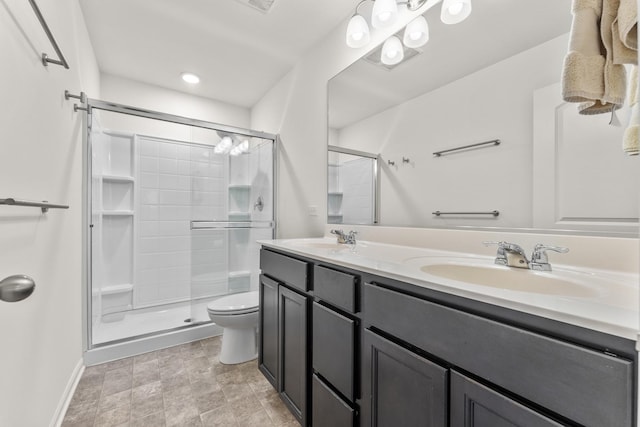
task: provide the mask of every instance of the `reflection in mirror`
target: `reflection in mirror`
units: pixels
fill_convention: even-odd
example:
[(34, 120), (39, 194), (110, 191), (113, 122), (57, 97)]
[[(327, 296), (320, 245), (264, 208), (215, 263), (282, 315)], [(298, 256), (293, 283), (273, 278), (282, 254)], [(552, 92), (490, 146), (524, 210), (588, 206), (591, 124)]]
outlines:
[(328, 209), (327, 222), (331, 224), (361, 224), (365, 225), (377, 223), (377, 196), (378, 156), (374, 154), (345, 149), (338, 147), (329, 146), (328, 155), (328, 198), (327, 203)]
[[(413, 56), (391, 69), (376, 65), (375, 52), (367, 55), (330, 80), (328, 87), (329, 145), (380, 154), (379, 201), (379, 223), (388, 226), (430, 227), (485, 227), (568, 230), (577, 230), (637, 237), (640, 176), (639, 157), (628, 157), (622, 149), (623, 132), (630, 116), (627, 106), (616, 113), (623, 126), (609, 126), (611, 115), (586, 116), (577, 114), (577, 105), (562, 102), (560, 84), (564, 57), (567, 53), (571, 20), (571, 2), (567, 0), (542, 0), (534, 2), (501, 0), (496, 2), (479, 2), (468, 19), (455, 26), (443, 25), (439, 18), (439, 8), (432, 8), (424, 14), (429, 23), (430, 41)], [(433, 152), (499, 139), (502, 144), (482, 146), (435, 156)], [(499, 211), (501, 215), (433, 215), (437, 212), (484, 212)]]

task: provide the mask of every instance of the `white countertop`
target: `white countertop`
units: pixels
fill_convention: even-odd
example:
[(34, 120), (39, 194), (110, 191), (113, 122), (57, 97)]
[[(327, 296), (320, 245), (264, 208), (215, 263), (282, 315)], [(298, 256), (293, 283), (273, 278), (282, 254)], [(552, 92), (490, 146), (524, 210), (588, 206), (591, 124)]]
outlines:
[(290, 239), (262, 240), (258, 242), (264, 246), (373, 274), (413, 284), (422, 287), (547, 318), (636, 341), (638, 333), (639, 315), (638, 310), (639, 298), (638, 287), (639, 279), (637, 274), (605, 270), (598, 270), (552, 263), (554, 272), (538, 272), (522, 269), (522, 273), (554, 278), (570, 277), (583, 283), (594, 295), (573, 296), (562, 292), (552, 294), (517, 291), (498, 287), (478, 285), (445, 278), (420, 270), (423, 265), (438, 259), (481, 264), (490, 268), (520, 270), (493, 265), (493, 258), (483, 255), (364, 241), (359, 241), (355, 246), (337, 245), (335, 238), (314, 238), (310, 239)]

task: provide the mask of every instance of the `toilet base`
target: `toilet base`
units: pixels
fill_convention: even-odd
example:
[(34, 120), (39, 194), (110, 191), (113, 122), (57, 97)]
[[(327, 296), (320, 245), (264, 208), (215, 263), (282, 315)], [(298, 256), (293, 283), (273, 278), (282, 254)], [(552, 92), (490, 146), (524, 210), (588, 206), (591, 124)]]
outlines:
[(225, 327), (223, 331), (221, 350), (219, 359), (222, 364), (237, 364), (246, 362), (257, 358), (258, 354), (257, 349), (257, 336), (255, 327), (235, 329), (235, 328)]

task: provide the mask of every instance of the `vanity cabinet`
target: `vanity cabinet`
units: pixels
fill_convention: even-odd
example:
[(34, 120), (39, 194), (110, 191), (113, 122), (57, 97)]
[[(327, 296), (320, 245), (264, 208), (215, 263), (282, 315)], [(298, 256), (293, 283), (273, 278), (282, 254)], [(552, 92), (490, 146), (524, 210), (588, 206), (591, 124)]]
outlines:
[(360, 277), (355, 275), (317, 264), (314, 268), (314, 300), (312, 314), (313, 323), (312, 356), (313, 383), (312, 392), (312, 401), (313, 413), (312, 422), (314, 426), (341, 427), (351, 427), (357, 424), (358, 406), (356, 402), (359, 395), (357, 359), (359, 344), (358, 334), (359, 322), (357, 315)]
[[(633, 426), (633, 405), (634, 369), (632, 361), (615, 355), (570, 343), (522, 328), (513, 326), (374, 284), (367, 283), (364, 287), (364, 316), (367, 326), (380, 331), (405, 346), (427, 354), (449, 368), (466, 372), (481, 379), (497, 390), (502, 390), (521, 401), (528, 402), (530, 407), (541, 408), (554, 418), (585, 426), (629, 427)], [(486, 425), (482, 424), (456, 424), (452, 420), (459, 420), (464, 404), (450, 407), (452, 426)], [(491, 408), (489, 400), (485, 408), (499, 414), (502, 407)], [(521, 426), (554, 425), (522, 422)], [(397, 395), (397, 400), (402, 401), (411, 393)], [(370, 412), (374, 413), (378, 408), (372, 407)], [(365, 395), (362, 400), (374, 397)], [(398, 389), (407, 387), (408, 383)]]
[(262, 271), (259, 290), (260, 298), (259, 327), (259, 356), (258, 363), (259, 369), (276, 389), (291, 412), (303, 426), (307, 426), (309, 389), (309, 310), (311, 299), (307, 292), (309, 288), (309, 272), (310, 266), (307, 262), (281, 254), (262, 249), (260, 265)]
[(425, 287), (304, 257), (262, 249), (259, 367), (303, 426), (334, 427), (434, 426), (439, 427), (541, 427), (562, 426), (607, 427), (633, 427), (636, 421), (635, 396), (637, 355), (634, 342), (627, 339), (441, 292)]
[(557, 422), (513, 400), (508, 397), (489, 388), (455, 371), (451, 371), (451, 425), (464, 427), (560, 427), (564, 425)]
[(389, 427), (404, 426), (447, 427), (448, 385), (448, 369), (396, 344), (369, 330), (365, 330), (363, 352), (363, 426)]

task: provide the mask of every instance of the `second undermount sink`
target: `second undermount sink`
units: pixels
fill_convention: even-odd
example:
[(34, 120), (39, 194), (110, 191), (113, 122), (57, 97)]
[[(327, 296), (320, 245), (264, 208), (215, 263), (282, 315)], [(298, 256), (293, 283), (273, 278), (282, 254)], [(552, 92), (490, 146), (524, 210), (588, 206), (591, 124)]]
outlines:
[(593, 298), (602, 294), (602, 288), (595, 283), (590, 283), (598, 280), (588, 275), (577, 272), (565, 270), (546, 272), (496, 265), (486, 259), (434, 257), (429, 259), (415, 260), (408, 260), (410, 264), (417, 264), (422, 272), (445, 279), (498, 289), (539, 294), (575, 297), (580, 298)]

